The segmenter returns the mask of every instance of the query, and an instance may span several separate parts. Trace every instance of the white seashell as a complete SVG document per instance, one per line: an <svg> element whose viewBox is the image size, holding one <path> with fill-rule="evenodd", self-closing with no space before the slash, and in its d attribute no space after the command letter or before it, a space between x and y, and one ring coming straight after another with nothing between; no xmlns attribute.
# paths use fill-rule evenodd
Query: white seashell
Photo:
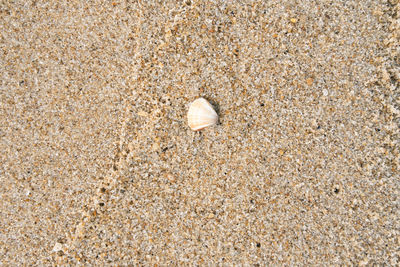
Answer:
<svg viewBox="0 0 400 267"><path fill-rule="evenodd" d="M212 125L216 124L218 120L218 116L211 105L207 100L203 98L199 98L192 102L189 108L187 117L188 119L188 123L190 127L193 131L196 131Z"/></svg>

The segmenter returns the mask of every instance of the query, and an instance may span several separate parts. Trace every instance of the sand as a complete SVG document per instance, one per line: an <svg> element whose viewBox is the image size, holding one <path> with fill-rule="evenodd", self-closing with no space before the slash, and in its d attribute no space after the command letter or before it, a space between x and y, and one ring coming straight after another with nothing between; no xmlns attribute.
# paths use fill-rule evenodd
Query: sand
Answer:
<svg viewBox="0 0 400 267"><path fill-rule="evenodd" d="M23 1L2 1L0 21L0 125L0 266L36 265L45 266L59 265L112 266L140 265L305 266L325 265L396 266L400 264L400 196L399 163L400 68L399 59L400 5L398 0L338 1L190 1ZM186 121L187 107L196 97L206 97L219 113L219 125L196 132L190 131Z"/></svg>

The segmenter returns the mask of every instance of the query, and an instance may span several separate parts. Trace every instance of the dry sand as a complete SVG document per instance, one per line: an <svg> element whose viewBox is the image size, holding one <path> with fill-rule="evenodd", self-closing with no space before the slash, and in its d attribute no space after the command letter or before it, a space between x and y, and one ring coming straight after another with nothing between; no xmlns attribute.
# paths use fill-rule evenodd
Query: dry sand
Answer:
<svg viewBox="0 0 400 267"><path fill-rule="evenodd" d="M0 264L6 266L29 265L218 265L388 265L400 265L399 98L400 67L399 57L400 5L398 0L298 1L15 1L0 2L0 108L0 219ZM193 133L186 124L187 105L198 96L206 97L216 108L220 117L219 125Z"/></svg>

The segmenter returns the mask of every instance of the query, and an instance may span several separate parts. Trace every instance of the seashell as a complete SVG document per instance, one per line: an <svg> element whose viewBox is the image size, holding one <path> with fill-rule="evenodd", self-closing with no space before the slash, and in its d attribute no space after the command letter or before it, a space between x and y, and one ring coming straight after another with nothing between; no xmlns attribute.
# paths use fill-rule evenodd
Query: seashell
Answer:
<svg viewBox="0 0 400 267"><path fill-rule="evenodd" d="M193 131L196 131L212 125L216 124L218 120L218 116L212 106L206 99L202 98L199 98L192 102L189 108L187 117L188 119L188 123L190 127Z"/></svg>

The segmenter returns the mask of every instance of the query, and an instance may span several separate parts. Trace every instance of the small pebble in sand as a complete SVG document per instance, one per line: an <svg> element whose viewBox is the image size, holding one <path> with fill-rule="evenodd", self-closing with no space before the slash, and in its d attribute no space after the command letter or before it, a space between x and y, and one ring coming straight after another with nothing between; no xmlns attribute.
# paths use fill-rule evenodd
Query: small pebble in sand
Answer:
<svg viewBox="0 0 400 267"><path fill-rule="evenodd" d="M326 89L325 88L322 92L324 96L328 96L328 90Z"/></svg>
<svg viewBox="0 0 400 267"><path fill-rule="evenodd" d="M62 244L57 242L57 244L56 242L53 248L52 252L57 252L62 250L63 249L63 245Z"/></svg>
<svg viewBox="0 0 400 267"><path fill-rule="evenodd" d="M203 98L199 98L192 102L189 108L188 115L187 115L189 127L194 131L196 131L212 125L216 124L218 120L218 116L217 114L209 102Z"/></svg>

